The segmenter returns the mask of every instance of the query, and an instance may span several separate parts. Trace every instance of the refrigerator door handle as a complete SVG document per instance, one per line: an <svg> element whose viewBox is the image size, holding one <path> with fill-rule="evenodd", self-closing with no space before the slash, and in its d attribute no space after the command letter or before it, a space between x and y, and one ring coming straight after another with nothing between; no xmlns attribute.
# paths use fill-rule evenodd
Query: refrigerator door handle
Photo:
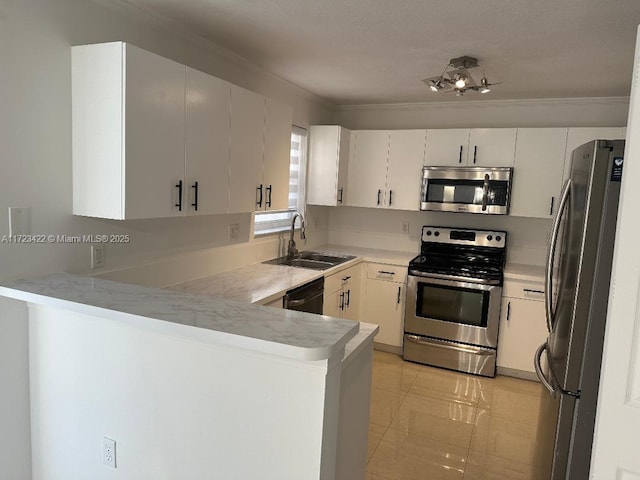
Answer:
<svg viewBox="0 0 640 480"><path fill-rule="evenodd" d="M556 395L556 389L552 385L547 379L544 374L542 370L541 361L541 357L544 352L547 348L547 344L545 343L540 345L536 351L534 358L534 366L536 374L541 382L551 395L554 399Z"/></svg>
<svg viewBox="0 0 640 480"><path fill-rule="evenodd" d="M552 278L554 265L554 261L557 245L558 236L560 228L561 219L568 201L571 187L571 180L567 179L563 188L560 201L556 215L553 222L552 232L550 239L548 255L545 271L545 307L547 328L550 334L553 328L552 293Z"/></svg>

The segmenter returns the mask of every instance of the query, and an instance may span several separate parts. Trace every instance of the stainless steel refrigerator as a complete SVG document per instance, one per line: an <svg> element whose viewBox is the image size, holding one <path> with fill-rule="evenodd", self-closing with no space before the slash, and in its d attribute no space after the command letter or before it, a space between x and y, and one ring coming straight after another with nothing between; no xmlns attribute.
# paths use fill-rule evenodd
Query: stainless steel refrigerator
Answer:
<svg viewBox="0 0 640 480"><path fill-rule="evenodd" d="M547 340L536 352L534 363L539 378L547 390L541 403L535 460L538 468L538 480L587 480L589 473L607 309L623 161L624 140L597 140L581 146L573 151L570 175L563 188L557 214L553 223L546 269L545 297L548 334Z"/></svg>

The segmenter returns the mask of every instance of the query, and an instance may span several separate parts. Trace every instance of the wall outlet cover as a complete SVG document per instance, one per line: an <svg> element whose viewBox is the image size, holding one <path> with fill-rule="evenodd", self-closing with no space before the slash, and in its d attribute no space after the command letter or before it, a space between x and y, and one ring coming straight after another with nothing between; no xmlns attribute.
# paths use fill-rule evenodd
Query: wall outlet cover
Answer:
<svg viewBox="0 0 640 480"><path fill-rule="evenodd" d="M9 236L23 235L27 235L31 233L30 228L30 207L8 207L9 225Z"/></svg>
<svg viewBox="0 0 640 480"><path fill-rule="evenodd" d="M104 245L91 245L91 268L94 269L99 268L104 266L105 259L104 254Z"/></svg>
<svg viewBox="0 0 640 480"><path fill-rule="evenodd" d="M410 234L410 223L407 221L403 221L402 224L402 233L405 234Z"/></svg>
<svg viewBox="0 0 640 480"><path fill-rule="evenodd" d="M116 441L112 439L107 437L103 437L102 448L103 460L103 464L113 468L117 468L116 459Z"/></svg>

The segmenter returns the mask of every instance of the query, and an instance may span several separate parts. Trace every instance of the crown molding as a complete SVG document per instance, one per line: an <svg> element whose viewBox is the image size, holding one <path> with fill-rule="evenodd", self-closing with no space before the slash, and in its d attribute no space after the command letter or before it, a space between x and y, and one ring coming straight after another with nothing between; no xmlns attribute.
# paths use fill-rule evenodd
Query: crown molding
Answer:
<svg viewBox="0 0 640 480"><path fill-rule="evenodd" d="M498 100L477 100L460 102L456 101L428 102L398 103L336 105L334 110L338 112L351 111L369 111L373 110L404 111L432 109L462 109L512 106L513 107L524 106L528 107L535 106L574 106L614 104L617 105L628 105L630 101L630 97L571 97L567 98L518 99Z"/></svg>
<svg viewBox="0 0 640 480"><path fill-rule="evenodd" d="M197 46L233 62L253 72L271 77L293 89L302 96L328 108L335 108L335 104L327 99L307 90L276 74L259 64L230 50L191 30L183 23L167 15L160 13L152 8L136 5L127 0L89 0L93 3L114 12L131 16L152 26L163 30L190 42Z"/></svg>

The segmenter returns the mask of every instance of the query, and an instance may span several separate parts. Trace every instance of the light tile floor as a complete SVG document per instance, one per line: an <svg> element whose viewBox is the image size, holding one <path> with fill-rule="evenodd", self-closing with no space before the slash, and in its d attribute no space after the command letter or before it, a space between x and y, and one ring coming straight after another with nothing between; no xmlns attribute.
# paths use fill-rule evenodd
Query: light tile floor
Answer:
<svg viewBox="0 0 640 480"><path fill-rule="evenodd" d="M539 404L543 391L539 383L499 376L493 379L463 374L406 362L396 355L375 351L374 356L367 471L367 480L434 480L447 479L482 480L536 480L533 460Z"/></svg>

